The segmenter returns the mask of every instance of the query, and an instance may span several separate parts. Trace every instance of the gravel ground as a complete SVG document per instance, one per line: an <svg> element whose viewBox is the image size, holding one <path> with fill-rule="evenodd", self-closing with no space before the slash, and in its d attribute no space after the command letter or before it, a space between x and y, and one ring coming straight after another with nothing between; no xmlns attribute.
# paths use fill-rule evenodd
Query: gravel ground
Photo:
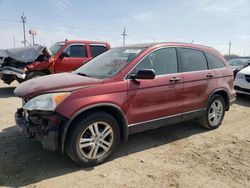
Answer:
<svg viewBox="0 0 250 188"><path fill-rule="evenodd" d="M214 187L241 187L245 188L250 186L250 98L244 97L237 98L236 102L226 114L222 126L216 130L212 131L207 131L194 122L187 122L137 134L130 136L127 142L121 143L120 147L111 158L109 161L104 164L91 168L82 169L78 167L66 156L59 153L43 150L41 146L38 142L22 137L14 121L14 113L17 108L21 106L21 100L17 98L12 94L17 82L9 86L0 82L0 186L15 187L25 186L30 187L114 187L198 187L207 188Z"/></svg>

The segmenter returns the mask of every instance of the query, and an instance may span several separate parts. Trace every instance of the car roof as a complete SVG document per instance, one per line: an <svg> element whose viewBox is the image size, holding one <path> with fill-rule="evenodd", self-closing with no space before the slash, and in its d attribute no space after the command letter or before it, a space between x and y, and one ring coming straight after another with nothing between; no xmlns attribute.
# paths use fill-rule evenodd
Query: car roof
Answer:
<svg viewBox="0 0 250 188"><path fill-rule="evenodd" d="M246 58L234 58L236 59L231 59L228 61L233 61L234 60L246 62L250 61L250 59Z"/></svg>
<svg viewBox="0 0 250 188"><path fill-rule="evenodd" d="M81 43L96 44L109 44L106 42L101 41L97 41L83 40L66 40L64 41L57 41L60 43L66 43L70 44L73 43Z"/></svg>
<svg viewBox="0 0 250 188"><path fill-rule="evenodd" d="M131 47L131 48L133 47L138 48L136 47L141 48L139 47L143 48L147 48L157 46L166 46L164 45L173 46L179 46L188 47L201 48L205 48L214 49L212 48L204 45L196 44L189 43L179 42L154 42L150 43L143 43L128 45L122 46L125 47Z"/></svg>
<svg viewBox="0 0 250 188"><path fill-rule="evenodd" d="M124 47L125 48L143 48L160 47L172 46L176 47L193 48L199 50L208 52L213 54L221 58L222 59L224 59L221 54L220 52L213 48L208 46L197 44L188 43L180 42L155 42L151 43L141 43L137 44L127 45L121 47L120 48Z"/></svg>

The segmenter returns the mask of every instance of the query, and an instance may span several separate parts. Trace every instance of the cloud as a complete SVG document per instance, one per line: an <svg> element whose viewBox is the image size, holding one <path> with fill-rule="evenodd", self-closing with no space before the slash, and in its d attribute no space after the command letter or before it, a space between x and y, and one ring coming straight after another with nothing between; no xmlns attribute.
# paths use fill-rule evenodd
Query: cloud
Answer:
<svg viewBox="0 0 250 188"><path fill-rule="evenodd" d="M66 17L64 16L69 17L73 17L71 11L72 7L73 7L70 0L56 0L58 1L53 0L49 0L49 1L55 9L54 8L55 13L61 16Z"/></svg>
<svg viewBox="0 0 250 188"><path fill-rule="evenodd" d="M237 36L237 38L242 39L250 39L250 35L241 35Z"/></svg>
<svg viewBox="0 0 250 188"><path fill-rule="evenodd" d="M153 11L147 11L149 12L144 12L138 13L128 17L129 18L125 18L119 21L124 25L126 25L133 22L153 22L157 16Z"/></svg>
<svg viewBox="0 0 250 188"><path fill-rule="evenodd" d="M202 0L204 1L200 1L199 0L200 4L198 4L198 10L200 11L217 12L229 12L235 10L235 8L243 6L248 3L250 3L246 1L248 0L239 0L235 1L229 0L222 0L218 1L212 0Z"/></svg>

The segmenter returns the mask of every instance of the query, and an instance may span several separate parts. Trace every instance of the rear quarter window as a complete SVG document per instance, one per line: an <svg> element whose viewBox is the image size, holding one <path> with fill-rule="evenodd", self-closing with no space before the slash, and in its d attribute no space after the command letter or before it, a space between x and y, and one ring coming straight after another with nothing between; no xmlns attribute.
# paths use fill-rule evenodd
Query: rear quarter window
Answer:
<svg viewBox="0 0 250 188"><path fill-rule="evenodd" d="M208 68L206 59L204 53L200 51L192 49L186 48L179 48L180 53L181 57L182 66L182 72L187 72L203 70L207 70Z"/></svg>
<svg viewBox="0 0 250 188"><path fill-rule="evenodd" d="M206 52L207 62L208 60L209 69L217 69L225 67L225 64L217 58L214 56L207 53Z"/></svg>

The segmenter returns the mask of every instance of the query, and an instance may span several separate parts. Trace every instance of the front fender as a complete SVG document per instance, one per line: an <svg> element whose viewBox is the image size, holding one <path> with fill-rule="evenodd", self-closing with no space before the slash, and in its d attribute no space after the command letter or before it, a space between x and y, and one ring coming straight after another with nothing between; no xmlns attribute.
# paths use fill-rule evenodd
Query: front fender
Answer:
<svg viewBox="0 0 250 188"><path fill-rule="evenodd" d="M99 109L105 107L110 107L116 109L120 114L121 120L122 122L121 126L124 140L127 140L128 136L128 123L126 117L124 113L120 107L114 104L110 103L98 103L100 104L95 104L84 108L80 110L76 113L74 115L69 121L64 124L61 130L60 135L61 150L62 154L64 152L66 137L67 139L67 135L69 128L74 120L81 115L82 115L86 112L90 110L94 110Z"/></svg>
<svg viewBox="0 0 250 188"><path fill-rule="evenodd" d="M25 67L31 72L34 71L41 71L47 69L45 70L49 70L49 68L52 63L53 62L51 62L47 60L46 61L38 62L40 61L35 61Z"/></svg>

